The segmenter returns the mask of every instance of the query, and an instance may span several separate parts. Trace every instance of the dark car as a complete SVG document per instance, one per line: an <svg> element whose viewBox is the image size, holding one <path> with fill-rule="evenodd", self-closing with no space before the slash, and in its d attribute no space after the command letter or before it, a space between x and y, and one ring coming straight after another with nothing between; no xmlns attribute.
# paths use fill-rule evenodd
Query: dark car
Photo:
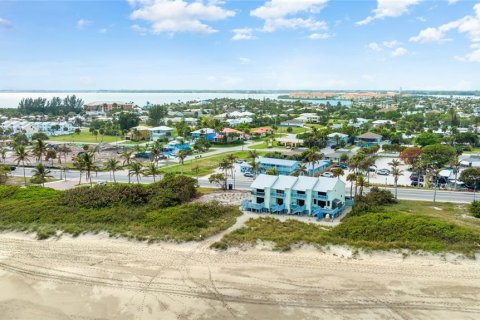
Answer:
<svg viewBox="0 0 480 320"><path fill-rule="evenodd" d="M341 168L345 170L345 169L349 169L348 168L347 164L343 163L340 163L334 167L338 167Z"/></svg>

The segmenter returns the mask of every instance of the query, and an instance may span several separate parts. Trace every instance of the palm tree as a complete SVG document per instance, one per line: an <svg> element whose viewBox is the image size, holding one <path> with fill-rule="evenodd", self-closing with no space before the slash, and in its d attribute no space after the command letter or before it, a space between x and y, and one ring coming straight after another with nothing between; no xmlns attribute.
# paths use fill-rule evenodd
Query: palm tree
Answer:
<svg viewBox="0 0 480 320"><path fill-rule="evenodd" d="M154 163L152 162L148 164L143 172L143 175L146 176L152 176L155 183L156 181L156 176L159 176L161 173L160 168Z"/></svg>
<svg viewBox="0 0 480 320"><path fill-rule="evenodd" d="M457 188L457 179L461 164L462 163L458 160L458 156L451 164L452 167L455 175L455 179L454 190L458 189Z"/></svg>
<svg viewBox="0 0 480 320"><path fill-rule="evenodd" d="M266 172L267 175L271 175L275 176L278 175L278 170L274 167L270 167L272 168L269 168Z"/></svg>
<svg viewBox="0 0 480 320"><path fill-rule="evenodd" d="M163 145L157 141L156 141L152 147L150 151L151 153L151 160L155 162L155 163L159 161L160 157L163 153Z"/></svg>
<svg viewBox="0 0 480 320"><path fill-rule="evenodd" d="M307 167L305 163L300 163L299 167L295 170L294 175L299 176L301 176L308 175L308 171Z"/></svg>
<svg viewBox="0 0 480 320"><path fill-rule="evenodd" d="M66 174L67 168L67 156L71 151L71 149L65 144L61 145L63 146L59 146L58 150L59 154L63 155L64 159L64 176L65 182L67 178Z"/></svg>
<svg viewBox="0 0 480 320"><path fill-rule="evenodd" d="M359 193L360 197L362 197L364 188L367 184L364 177L362 176L357 176L356 184L360 187L359 189Z"/></svg>
<svg viewBox="0 0 480 320"><path fill-rule="evenodd" d="M124 150L121 155L121 156L124 160L123 162L123 166L125 166L129 167L132 159L132 156L134 152L133 150ZM130 175L128 175L128 183L130 184L131 182Z"/></svg>
<svg viewBox="0 0 480 320"><path fill-rule="evenodd" d="M25 187L27 183L26 178L25 163L29 163L30 161L28 158L29 154L24 145L20 145L15 149L15 153L16 157L14 161L16 162L17 166L22 162L23 170L24 181Z"/></svg>
<svg viewBox="0 0 480 320"><path fill-rule="evenodd" d="M33 147L33 153L36 157L36 161L42 163L42 158L43 156L46 152L46 145L44 141L40 139L38 139L34 142Z"/></svg>
<svg viewBox="0 0 480 320"><path fill-rule="evenodd" d="M395 199L397 199L397 198L398 180L401 175L403 175L403 170L402 170L397 167L392 167L392 175L394 179L395 195Z"/></svg>
<svg viewBox="0 0 480 320"><path fill-rule="evenodd" d="M339 180L340 178L340 177L344 175L344 170L342 168L338 167L332 170L333 176L338 178Z"/></svg>
<svg viewBox="0 0 480 320"><path fill-rule="evenodd" d="M387 164L389 165L393 168L395 168L399 166L400 165L400 161L396 159L393 159L392 161Z"/></svg>
<svg viewBox="0 0 480 320"><path fill-rule="evenodd" d="M354 174L356 173L349 173L346 178L346 180L350 182L350 198L352 198L353 192L353 185L355 181L356 183L356 177L358 177Z"/></svg>
<svg viewBox="0 0 480 320"><path fill-rule="evenodd" d="M50 175L51 171L46 168L42 163L40 163L32 170L33 174L33 177L44 186L45 181L46 183L47 178L51 178L54 176Z"/></svg>
<svg viewBox="0 0 480 320"><path fill-rule="evenodd" d="M2 158L2 162L5 163L6 159L6 156L7 150L2 148L1 150L0 148L0 157Z"/></svg>
<svg viewBox="0 0 480 320"><path fill-rule="evenodd" d="M370 176L370 168L372 167L376 167L375 163L376 161L376 157L372 156L368 157L367 157L361 162L360 167L367 172L367 181L369 184Z"/></svg>
<svg viewBox="0 0 480 320"><path fill-rule="evenodd" d="M89 180L91 185L92 185L91 172L96 169L96 167L94 161L94 156L92 152L86 152L80 155L80 159L81 165L86 174L86 179Z"/></svg>
<svg viewBox="0 0 480 320"><path fill-rule="evenodd" d="M318 153L318 149L315 147L313 147L309 149L304 159L311 163L312 169L312 177L315 171L315 166L316 162L322 159L324 154Z"/></svg>
<svg viewBox="0 0 480 320"><path fill-rule="evenodd" d="M258 163L254 160L252 160L252 162L250 164L252 172L254 176L255 178L260 168L259 163Z"/></svg>
<svg viewBox="0 0 480 320"><path fill-rule="evenodd" d="M200 167L196 162L192 167L191 169L193 173L194 171L195 177L196 175L197 183L198 183L199 176L198 178L198 176L200 171Z"/></svg>
<svg viewBox="0 0 480 320"><path fill-rule="evenodd" d="M230 170L231 168L231 175L233 178L234 172L234 167L235 169L234 165L236 158L237 160L237 156L235 156L232 152L231 154L227 155L226 159L229 161L230 161L231 165Z"/></svg>
<svg viewBox="0 0 480 320"><path fill-rule="evenodd" d="M120 169L120 162L115 158L111 158L107 160L106 167L109 171L111 171L114 182L115 184L116 182L115 172L119 169Z"/></svg>
<svg viewBox="0 0 480 320"><path fill-rule="evenodd" d="M142 174L143 168L142 164L138 162L134 161L136 162L132 162L129 166L129 171L128 175L131 176L133 175L136 176L137 182L138 185L140 182L140 175Z"/></svg>
<svg viewBox="0 0 480 320"><path fill-rule="evenodd" d="M183 169L184 161L188 154L188 151L184 149L180 149L177 155L177 156L181 165L181 172L183 176Z"/></svg>
<svg viewBox="0 0 480 320"><path fill-rule="evenodd" d="M254 162L257 157L258 159L258 154L256 150L252 150L248 152L248 157L252 159Z"/></svg>

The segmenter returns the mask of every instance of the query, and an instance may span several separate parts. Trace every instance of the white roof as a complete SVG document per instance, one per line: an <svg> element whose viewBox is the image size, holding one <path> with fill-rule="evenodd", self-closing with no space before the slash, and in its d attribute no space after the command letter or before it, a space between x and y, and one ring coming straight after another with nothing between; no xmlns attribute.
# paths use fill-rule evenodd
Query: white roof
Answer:
<svg viewBox="0 0 480 320"><path fill-rule="evenodd" d="M281 190L290 189L294 186L297 181L297 177L292 176L288 176L280 175L273 185L272 188L273 189Z"/></svg>
<svg viewBox="0 0 480 320"><path fill-rule="evenodd" d="M204 129L200 129L192 132L192 133L199 134L207 134L216 133L214 129L208 128L202 128Z"/></svg>
<svg viewBox="0 0 480 320"><path fill-rule="evenodd" d="M258 189L263 189L267 187L271 187L275 182L277 180L278 176L268 175L264 174L260 174L251 185L251 188Z"/></svg>
<svg viewBox="0 0 480 320"><path fill-rule="evenodd" d="M169 131L174 130L173 128L166 126L160 126L151 128L147 129L150 131Z"/></svg>
<svg viewBox="0 0 480 320"><path fill-rule="evenodd" d="M325 192L329 191L334 190L336 185L339 181L338 178L319 177L318 179L320 180L318 182L315 186L313 190L316 191Z"/></svg>
<svg viewBox="0 0 480 320"><path fill-rule="evenodd" d="M348 135L347 134L339 133L331 133L326 136L330 138L335 138L335 136L338 136L342 138L343 137L348 137Z"/></svg>
<svg viewBox="0 0 480 320"><path fill-rule="evenodd" d="M262 164L268 164L272 165L285 166L290 167L295 165L298 161L292 160L280 159L274 158L258 157L258 162L260 162Z"/></svg>
<svg viewBox="0 0 480 320"><path fill-rule="evenodd" d="M318 180L318 178L305 176L299 176L296 184L294 185L293 190L305 191L308 190L313 190L314 186L317 184Z"/></svg>

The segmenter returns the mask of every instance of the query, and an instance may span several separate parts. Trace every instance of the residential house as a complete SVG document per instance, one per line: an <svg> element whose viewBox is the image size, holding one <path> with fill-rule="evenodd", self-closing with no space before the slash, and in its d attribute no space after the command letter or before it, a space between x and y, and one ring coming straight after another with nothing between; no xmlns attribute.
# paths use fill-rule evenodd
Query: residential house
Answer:
<svg viewBox="0 0 480 320"><path fill-rule="evenodd" d="M368 132L363 134L356 137L355 139L355 143L357 146L366 147L377 145L381 144L382 140L382 136L371 132Z"/></svg>
<svg viewBox="0 0 480 320"><path fill-rule="evenodd" d="M349 136L346 134L334 132L327 135L327 146L330 146L337 145L337 146L342 143L340 142L343 141L346 145L348 142Z"/></svg>
<svg viewBox="0 0 480 320"><path fill-rule="evenodd" d="M86 114L90 116L96 116L103 115L114 110L127 111L132 111L134 107L134 103L130 102L130 103L121 102L117 101L113 101L111 102L92 102L84 105L83 108Z"/></svg>
<svg viewBox="0 0 480 320"><path fill-rule="evenodd" d="M191 134L192 139L196 139L203 138L207 140L208 141L214 141L217 134L217 133L214 129L208 128L204 128L194 131L192 131Z"/></svg>
<svg viewBox="0 0 480 320"><path fill-rule="evenodd" d="M302 121L295 119L291 119L293 120L286 120L281 122L280 125L280 126L289 127L303 127L305 123Z"/></svg>
<svg viewBox="0 0 480 320"><path fill-rule="evenodd" d="M283 213L317 216L320 220L328 215L333 218L337 216L343 211L346 202L345 195L345 183L337 178L298 176L300 177L284 176L275 176L260 174L251 185L251 195L242 205L242 210L247 210L260 212Z"/></svg>
<svg viewBox="0 0 480 320"><path fill-rule="evenodd" d="M174 133L174 129L170 127L164 126L159 126L157 127L150 128L148 129L149 135L149 140L152 141L163 140L167 139L168 140L172 140L173 138Z"/></svg>
<svg viewBox="0 0 480 320"><path fill-rule="evenodd" d="M251 132L254 136L259 137L263 137L272 133L273 133L273 130L269 128L259 128L252 131Z"/></svg>

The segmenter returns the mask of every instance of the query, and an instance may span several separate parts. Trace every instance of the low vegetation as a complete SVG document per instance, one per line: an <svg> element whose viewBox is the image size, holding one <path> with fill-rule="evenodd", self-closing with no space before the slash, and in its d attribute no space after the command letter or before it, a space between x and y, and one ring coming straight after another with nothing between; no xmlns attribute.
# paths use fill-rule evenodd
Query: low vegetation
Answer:
<svg viewBox="0 0 480 320"><path fill-rule="evenodd" d="M138 185L111 185L91 187L82 187L63 192L41 187L31 187L23 188L11 186L0 186L0 230L11 230L36 232L39 239L47 238L62 232L76 236L86 232L106 232L112 236L121 236L143 240L164 240L185 241L200 240L219 232L234 224L237 216L241 214L237 207L225 206L215 203L193 203L189 202L196 194L196 180L185 176L166 175L162 181L148 186Z"/></svg>
<svg viewBox="0 0 480 320"><path fill-rule="evenodd" d="M282 222L277 219L269 217L248 220L245 227L225 236L222 240L214 244L215 248L223 249L244 244L255 245L258 240L272 242L276 250L289 250L293 245L306 244L321 246L332 244L343 245L370 250L408 249L414 251L421 250L435 252L451 251L471 255L480 249L480 221L469 217L462 217L462 213L466 212L466 207L450 204L435 204L427 202L395 201L383 189L366 196L369 200L359 199L351 214L343 219L341 224L333 228L329 228L314 224L309 224L293 220Z"/></svg>

